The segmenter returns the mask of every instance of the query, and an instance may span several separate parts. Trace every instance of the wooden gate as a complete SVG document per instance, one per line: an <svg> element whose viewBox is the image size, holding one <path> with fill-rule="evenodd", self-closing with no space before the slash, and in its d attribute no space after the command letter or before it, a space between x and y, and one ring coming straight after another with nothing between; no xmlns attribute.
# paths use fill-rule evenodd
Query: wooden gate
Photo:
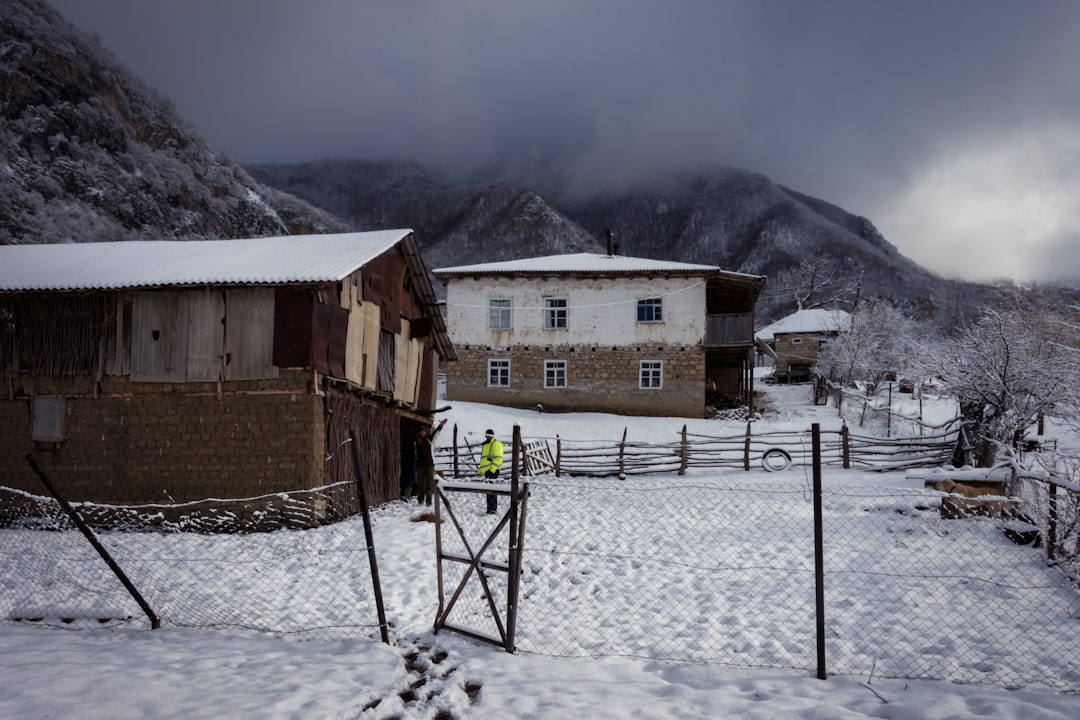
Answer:
<svg viewBox="0 0 1080 720"><path fill-rule="evenodd" d="M522 449L519 427L515 426L512 450L511 479L510 483L465 482L440 482L436 494L435 509L439 606L434 626L434 632L446 629L514 651L517 614L528 489L528 483L519 483ZM486 511L488 495L509 499L505 512L490 514Z"/></svg>

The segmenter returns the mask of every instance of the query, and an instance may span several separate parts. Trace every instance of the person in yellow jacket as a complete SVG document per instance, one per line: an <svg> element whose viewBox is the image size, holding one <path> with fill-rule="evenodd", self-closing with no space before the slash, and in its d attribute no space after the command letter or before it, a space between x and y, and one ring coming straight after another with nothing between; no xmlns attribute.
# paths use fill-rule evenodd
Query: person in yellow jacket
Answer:
<svg viewBox="0 0 1080 720"><path fill-rule="evenodd" d="M477 474L489 480L493 480L498 477L503 461L504 451L503 444L495 438L493 429L486 429L485 434L485 441L481 448L481 457ZM493 514L497 513L497 495L490 492L487 496L487 514Z"/></svg>

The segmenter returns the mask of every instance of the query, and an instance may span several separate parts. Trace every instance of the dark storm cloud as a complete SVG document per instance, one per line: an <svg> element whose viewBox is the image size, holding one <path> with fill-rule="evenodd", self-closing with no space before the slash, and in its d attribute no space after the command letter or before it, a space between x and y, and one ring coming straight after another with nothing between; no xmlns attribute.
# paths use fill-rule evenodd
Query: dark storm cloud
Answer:
<svg viewBox="0 0 1080 720"><path fill-rule="evenodd" d="M97 34L122 62L170 98L214 146L242 162L310 160L322 157L408 158L457 177L498 167L514 182L554 182L578 192L630 186L674 171L715 164L744 167L872 218L902 251L938 272L974 277L1042 272L1044 268L1008 262L997 272L990 261L1009 251L1005 240L973 227L949 237L910 216L941 217L949 206L982 207L975 197L952 198L950 187L969 184L962 173L986 152L1000 158L992 171L1004 177L981 202L990 207L1048 173L1078 189L1078 172L1038 166L998 152L1001 147L1064 141L1047 156L1079 160L1080 85L1072 79L1079 62L1080 3L1062 0L1027 3L991 0L660 2L622 0L516 3L499 0L388 2L344 0L187 0L179 4L135 0L54 0L53 4L77 26ZM955 241L960 265L935 266L934 250ZM978 238L980 267L962 249ZM1067 247L1077 234L1045 239Z"/></svg>

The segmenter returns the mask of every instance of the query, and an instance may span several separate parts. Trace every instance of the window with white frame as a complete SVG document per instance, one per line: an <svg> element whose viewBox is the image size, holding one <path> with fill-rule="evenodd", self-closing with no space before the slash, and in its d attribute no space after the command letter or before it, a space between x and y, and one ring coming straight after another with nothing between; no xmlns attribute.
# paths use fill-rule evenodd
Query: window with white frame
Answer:
<svg viewBox="0 0 1080 720"><path fill-rule="evenodd" d="M488 360L488 387L508 387L510 384L510 360L506 358L492 358Z"/></svg>
<svg viewBox="0 0 1080 720"><path fill-rule="evenodd" d="M641 323L652 322L663 322L662 302L662 298L647 298L645 299L639 299L637 303L637 322Z"/></svg>
<svg viewBox="0 0 1080 720"><path fill-rule="evenodd" d="M662 389L663 385L663 360L641 360L639 368L639 389Z"/></svg>
<svg viewBox="0 0 1080 720"><path fill-rule="evenodd" d="M567 361L563 360L546 360L545 365L544 388L563 388L567 387Z"/></svg>
<svg viewBox="0 0 1080 720"><path fill-rule="evenodd" d="M507 298L493 298L489 300L489 329L494 330L511 330L512 299Z"/></svg>
<svg viewBox="0 0 1080 720"><path fill-rule="evenodd" d="M568 328L568 302L566 298L545 298L544 303L544 330L564 330Z"/></svg>

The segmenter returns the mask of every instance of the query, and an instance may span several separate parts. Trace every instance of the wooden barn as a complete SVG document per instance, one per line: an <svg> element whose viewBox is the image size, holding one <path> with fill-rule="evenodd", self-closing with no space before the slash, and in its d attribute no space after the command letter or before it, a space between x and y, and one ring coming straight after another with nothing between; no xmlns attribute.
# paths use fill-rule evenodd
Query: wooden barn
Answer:
<svg viewBox="0 0 1080 720"><path fill-rule="evenodd" d="M0 246L0 487L0 521L25 512L26 497L46 493L25 458L30 453L68 501L120 508L154 508L153 514L179 523L197 503L202 526L236 528L309 527L349 516L359 508L350 434L357 434L362 484L372 505L397 498L402 443L434 415L439 365L456 359L425 267L411 230L209 241L163 241Z"/></svg>

